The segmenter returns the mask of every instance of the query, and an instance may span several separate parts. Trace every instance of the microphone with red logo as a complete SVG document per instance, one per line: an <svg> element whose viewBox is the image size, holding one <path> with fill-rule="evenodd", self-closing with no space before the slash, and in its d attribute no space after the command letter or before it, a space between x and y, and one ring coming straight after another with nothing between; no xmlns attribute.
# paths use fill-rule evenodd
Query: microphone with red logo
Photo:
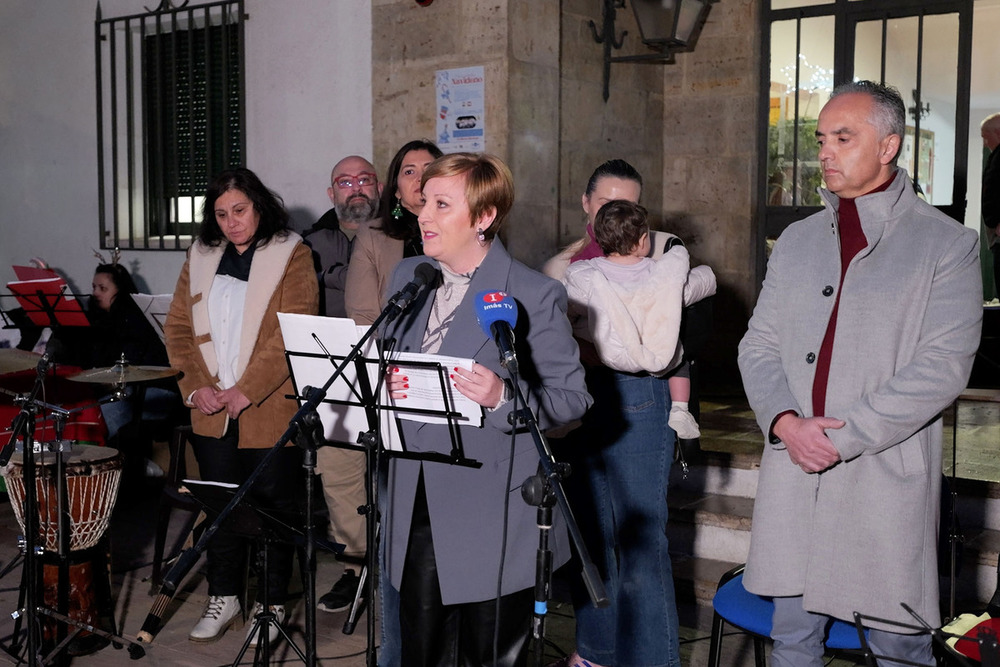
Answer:
<svg viewBox="0 0 1000 667"><path fill-rule="evenodd" d="M513 330L516 325L518 312L515 300L503 291L493 290L486 290L476 294L475 301L477 320L486 335L494 339L499 349L501 363L508 371L514 374L518 373L516 353L514 347L514 334Z"/></svg>

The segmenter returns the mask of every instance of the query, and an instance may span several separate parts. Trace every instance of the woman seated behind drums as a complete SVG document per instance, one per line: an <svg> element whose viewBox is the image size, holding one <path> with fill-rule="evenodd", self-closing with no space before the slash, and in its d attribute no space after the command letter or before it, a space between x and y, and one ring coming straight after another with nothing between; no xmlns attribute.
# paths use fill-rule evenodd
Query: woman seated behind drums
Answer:
<svg viewBox="0 0 1000 667"><path fill-rule="evenodd" d="M66 327L55 330L46 348L54 361L87 369L112 367L124 358L129 365L168 366L168 358L164 343L132 297L138 290L128 270L118 262L118 255L114 252L111 263L102 263L97 266L92 282L92 293L87 305L88 327ZM143 383L142 420L165 420L176 414L181 402L175 379L168 379ZM134 385L128 385L115 401L102 403L101 410L108 432L108 444L124 451L129 449L132 436L118 435L121 428L134 423Z"/></svg>
<svg viewBox="0 0 1000 667"><path fill-rule="evenodd" d="M579 419L591 403L566 313L567 299L563 286L512 259L496 237L514 201L513 179L509 170L496 156L456 153L431 162L421 178L426 203L418 216L425 256L403 259L388 286L391 294L408 282L421 262L429 262L442 273L389 328L386 337L395 337L398 351L431 353L473 359L471 370L453 369L454 388L483 408L483 423L457 426L465 456L483 464L477 468L399 458L391 459L383 533L388 539L386 562L391 583L400 591L403 666L448 664L513 666L526 664L533 597L537 541L536 510L520 499L519 484L537 471L538 455L529 432L510 427L511 393L503 379L496 343L477 324L475 297L481 291L503 291L518 303L516 350L522 374L517 381L543 429ZM409 452L450 452L453 443L448 426L401 420L401 436ZM551 539L555 567L569 559L568 538L558 511ZM387 385L398 405L406 405L407 381L405 368L392 367ZM498 652L494 661L495 620Z"/></svg>

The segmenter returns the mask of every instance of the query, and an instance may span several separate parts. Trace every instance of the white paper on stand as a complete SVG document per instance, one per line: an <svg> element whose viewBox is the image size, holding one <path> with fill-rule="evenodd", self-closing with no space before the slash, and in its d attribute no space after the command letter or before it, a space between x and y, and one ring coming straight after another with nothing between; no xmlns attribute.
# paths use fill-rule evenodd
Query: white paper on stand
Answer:
<svg viewBox="0 0 1000 667"><path fill-rule="evenodd" d="M290 355L289 360L295 385L301 393L306 386L323 387L335 370L367 331L367 327L360 327L350 319L286 313L278 313L285 349L290 352L323 355L328 352L334 359ZM322 402L317 408L327 441L357 443L358 435L369 430L366 412L363 407ZM360 402L356 365L352 362L327 390L326 399ZM381 410L381 434L383 447L388 450L400 450L401 446L394 419L389 411ZM377 359L374 337L370 337L361 353L365 359ZM378 379L377 363L366 363L371 386L376 388ZM378 398L379 404L386 405L389 401L383 387Z"/></svg>
<svg viewBox="0 0 1000 667"><path fill-rule="evenodd" d="M393 400L393 404L402 407L443 411L447 409L445 397L442 393L440 376L437 368L407 365L407 361L440 363L445 369L445 390L452 409L461 415L455 421L459 424L481 427L483 422L482 407L459 392L454 386L450 378L450 370L456 366L471 371L474 359L451 357L434 354L412 353L402 352L392 355L392 363L399 366L408 379L409 387L406 391L406 399ZM434 424L448 424L447 418L438 416L400 412L398 418Z"/></svg>

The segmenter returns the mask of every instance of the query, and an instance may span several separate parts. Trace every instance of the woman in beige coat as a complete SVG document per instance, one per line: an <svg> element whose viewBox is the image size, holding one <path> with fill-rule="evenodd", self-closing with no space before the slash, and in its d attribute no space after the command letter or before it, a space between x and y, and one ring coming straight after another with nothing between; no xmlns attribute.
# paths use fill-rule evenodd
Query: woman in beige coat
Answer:
<svg viewBox="0 0 1000 667"><path fill-rule="evenodd" d="M318 306L318 290L309 249L301 243L301 237L288 230L288 214L279 197L267 189L250 169L238 169L221 173L208 185L199 237L191 247L176 288L165 330L170 363L184 372L178 384L191 414L193 430L191 440L203 480L242 484L284 432L297 407L284 395L293 393L277 317L278 312L316 314ZM241 538L220 528L207 548L209 601L203 616L188 637L192 642L216 641L240 615L239 593L245 547ZM276 456L255 483L250 496L254 504L276 510L295 510L294 493L300 473L300 454L296 447L287 447ZM270 550L270 570L267 585L271 611L282 621L292 563L292 548L274 545ZM278 630L272 627L271 638L276 639Z"/></svg>
<svg viewBox="0 0 1000 667"><path fill-rule="evenodd" d="M426 140L413 140L403 145L397 152L390 163L380 203L378 219L362 225L358 232L348 269L345 290L346 314L358 324L371 325L381 312L386 286L396 266L403 258L423 254L417 217L423 206L423 196L420 189L421 177L425 168L443 153L436 145Z"/></svg>

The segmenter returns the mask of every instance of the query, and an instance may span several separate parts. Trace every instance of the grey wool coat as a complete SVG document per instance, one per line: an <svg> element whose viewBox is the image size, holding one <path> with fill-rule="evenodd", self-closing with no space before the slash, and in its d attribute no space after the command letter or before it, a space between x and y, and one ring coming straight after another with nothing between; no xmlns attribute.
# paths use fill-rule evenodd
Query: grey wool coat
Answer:
<svg viewBox="0 0 1000 667"><path fill-rule="evenodd" d="M539 456L530 434L519 428L516 438L510 489L506 482L510 460L512 427L506 421L512 406L509 402L494 411L485 411L483 427L458 426L466 457L483 462L480 469L396 458L390 460L389 489L382 529L387 536L387 568L394 586L400 588L418 477L422 466L442 601L446 605L495 599L501 552L504 504L509 503L507 544L502 589L503 596L533 586L538 535L536 508L521 500L520 485L537 470ZM476 272L442 342L440 354L474 359L504 379L507 375L500 365L497 346L478 325L472 299L484 289L506 291L518 304L518 317L514 331L521 387L543 430L581 418L593 401L586 389L583 370L566 312L568 299L562 285L513 260L496 239ZM434 298L435 289L423 292L386 335L397 338L400 351L419 352ZM448 453L451 447L447 426L401 420L401 434L408 451ZM568 539L560 512L555 509L550 537L554 568L569 558ZM395 271L387 293L392 294L413 277L415 267L422 262L437 263L429 257L404 258Z"/></svg>
<svg viewBox="0 0 1000 667"><path fill-rule="evenodd" d="M790 461L782 443L771 443L768 433L776 416L789 409L810 418L816 360L835 301L841 272L837 221L838 197L822 190L826 209L789 227L774 245L762 291L739 350L739 364L750 405L765 436L745 580L748 591L767 596L802 596L805 609L850 621L854 611L912 625L914 620L899 604L905 601L933 627L940 626L936 561L942 446L941 413L965 388L980 339L982 308L977 235L918 198L906 173L900 169L887 191L862 196L855 200L867 244L850 263L842 289L824 414L847 421L843 429L826 431L843 460L821 474L807 474ZM899 632L900 628L872 622L871 626Z"/></svg>

